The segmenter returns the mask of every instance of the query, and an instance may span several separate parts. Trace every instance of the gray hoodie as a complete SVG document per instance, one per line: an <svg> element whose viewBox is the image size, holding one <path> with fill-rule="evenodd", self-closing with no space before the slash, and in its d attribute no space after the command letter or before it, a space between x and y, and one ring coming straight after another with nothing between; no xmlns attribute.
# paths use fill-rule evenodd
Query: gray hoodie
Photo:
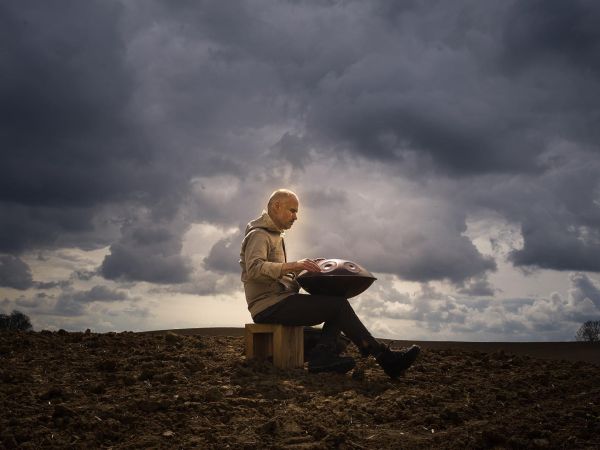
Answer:
<svg viewBox="0 0 600 450"><path fill-rule="evenodd" d="M260 312L277 303L287 296L298 293L300 287L292 273L282 274L282 265L287 261L282 231L278 229L268 214L264 210L262 216L252 221L247 225L244 239L242 243L239 263L242 271L241 279L244 284L244 288L249 311L253 317Z"/></svg>

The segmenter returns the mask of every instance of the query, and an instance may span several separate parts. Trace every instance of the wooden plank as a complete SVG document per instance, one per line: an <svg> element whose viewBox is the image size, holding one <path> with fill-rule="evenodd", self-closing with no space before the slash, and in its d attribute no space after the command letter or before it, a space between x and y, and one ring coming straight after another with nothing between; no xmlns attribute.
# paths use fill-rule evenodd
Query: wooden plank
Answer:
<svg viewBox="0 0 600 450"><path fill-rule="evenodd" d="M302 367L304 363L304 348L303 327L279 326L274 333L273 348L273 361L275 366L284 369Z"/></svg>
<svg viewBox="0 0 600 450"><path fill-rule="evenodd" d="M277 327L282 325L274 324L259 324L253 323L251 324L246 324L245 326L246 330L248 330L253 333L273 333Z"/></svg>
<svg viewBox="0 0 600 450"><path fill-rule="evenodd" d="M249 328L247 323L245 330L245 352L246 358L250 359L254 358L254 343L253 334Z"/></svg>

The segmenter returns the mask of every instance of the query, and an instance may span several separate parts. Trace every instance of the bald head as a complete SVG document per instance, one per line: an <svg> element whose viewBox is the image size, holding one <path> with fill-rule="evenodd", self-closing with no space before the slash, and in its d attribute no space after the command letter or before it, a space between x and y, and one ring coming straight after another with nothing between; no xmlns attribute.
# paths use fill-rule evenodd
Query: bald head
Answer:
<svg viewBox="0 0 600 450"><path fill-rule="evenodd" d="M299 203L297 195L292 191L285 189L278 189L272 193L269 199L267 207L267 212L277 227L282 230L289 229L297 218L298 206Z"/></svg>
<svg viewBox="0 0 600 450"><path fill-rule="evenodd" d="M292 191L287 189L278 189L272 193L269 199L267 207L267 211L270 213L276 202L282 203L284 201L291 199L295 199L296 202L298 202L298 198L296 194Z"/></svg>

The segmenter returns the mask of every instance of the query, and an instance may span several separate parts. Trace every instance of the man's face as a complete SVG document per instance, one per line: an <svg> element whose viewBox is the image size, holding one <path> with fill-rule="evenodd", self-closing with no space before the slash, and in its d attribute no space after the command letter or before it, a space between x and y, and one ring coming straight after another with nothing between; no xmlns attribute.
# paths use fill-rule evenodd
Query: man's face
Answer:
<svg viewBox="0 0 600 450"><path fill-rule="evenodd" d="M287 197L275 203L273 210L273 217L271 217L276 226L282 230L289 229L297 219L297 214L299 205L297 197Z"/></svg>

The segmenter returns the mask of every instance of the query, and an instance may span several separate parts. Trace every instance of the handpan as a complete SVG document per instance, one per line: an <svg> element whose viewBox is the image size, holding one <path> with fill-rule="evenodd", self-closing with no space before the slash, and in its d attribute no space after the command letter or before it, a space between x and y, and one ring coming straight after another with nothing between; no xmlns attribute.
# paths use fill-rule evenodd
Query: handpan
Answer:
<svg viewBox="0 0 600 450"><path fill-rule="evenodd" d="M365 291L376 279L370 272L354 262L340 259L329 259L319 258L314 261L321 267L321 272L316 272L302 271L297 277L298 282L308 293L316 295L327 295L338 296L349 298L356 296Z"/></svg>

